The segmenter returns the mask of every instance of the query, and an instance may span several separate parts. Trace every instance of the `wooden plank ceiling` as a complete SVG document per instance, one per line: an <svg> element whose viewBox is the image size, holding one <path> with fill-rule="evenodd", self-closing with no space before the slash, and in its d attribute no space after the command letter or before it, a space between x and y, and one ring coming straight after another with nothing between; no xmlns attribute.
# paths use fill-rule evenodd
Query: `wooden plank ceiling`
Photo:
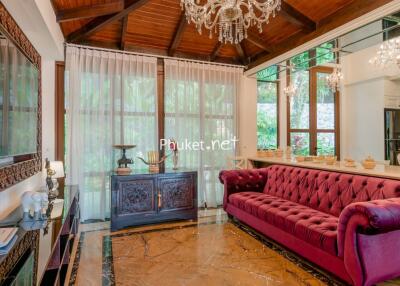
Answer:
<svg viewBox="0 0 400 286"><path fill-rule="evenodd" d="M243 64L250 68L279 55L379 7L391 1L387 0L282 0L282 8L270 22L263 26L263 32L259 33L254 27L249 30L248 38L238 45L224 44L219 43L216 34L209 38L209 31L203 30L202 36L198 33L193 24L188 24L180 7L180 0L52 0L53 7L65 38L66 42L90 45L99 47L141 52L159 55L164 55L219 62Z"/></svg>

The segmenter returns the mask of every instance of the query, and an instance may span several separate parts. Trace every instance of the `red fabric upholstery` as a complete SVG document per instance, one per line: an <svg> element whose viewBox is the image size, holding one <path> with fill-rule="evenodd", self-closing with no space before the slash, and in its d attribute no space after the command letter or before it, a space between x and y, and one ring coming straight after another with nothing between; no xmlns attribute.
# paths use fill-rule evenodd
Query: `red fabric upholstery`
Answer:
<svg viewBox="0 0 400 286"><path fill-rule="evenodd" d="M369 285L383 280L400 276L400 265L394 262L400 261L400 254L393 249L393 258L379 255L380 250L390 254L392 247L386 243L391 239L395 238L400 242L400 181L371 177L285 166L272 166L264 169L235 171L221 171L220 176L221 182L225 185L224 204L224 209L235 214L238 218L244 220L253 227L261 221L266 224L281 229L286 235L274 236L264 225L261 229L264 234L272 236L280 242L309 258L314 256L298 249L287 236L291 236L298 241L304 241L305 245L317 254L321 254L317 249L336 257L334 270L328 269L346 281L351 280L354 285ZM375 255L386 266L377 268L378 262L365 261ZM325 263L317 259L311 259L323 267L327 267ZM346 275L339 269L346 269ZM286 237L280 241L279 237Z"/></svg>
<svg viewBox="0 0 400 286"><path fill-rule="evenodd" d="M350 220L352 219L359 233L383 233L394 230L400 229L400 198L391 198L393 199L377 200L366 202L355 203L346 207L340 216L338 228L339 229L338 240L339 255L344 256L345 233ZM353 232L354 236L357 233Z"/></svg>
<svg viewBox="0 0 400 286"><path fill-rule="evenodd" d="M338 217L344 208L351 203L391 198L400 196L400 185L398 181L382 179L383 178L370 177L309 169L275 165L268 168L272 171L268 173L268 179L264 189L264 193L292 201Z"/></svg>
<svg viewBox="0 0 400 286"><path fill-rule="evenodd" d="M334 255L337 255L337 230L338 218L289 201L261 193L251 192L235 193L229 196L229 202L236 207L253 215L292 234L301 239Z"/></svg>
<svg viewBox="0 0 400 286"><path fill-rule="evenodd" d="M224 171L220 172L219 177L221 183L224 184L224 190L223 205L225 210L227 204L229 195L233 194L233 193L250 191L257 192L262 192L267 180L267 173L268 171L265 167L264 169L242 170L234 170Z"/></svg>

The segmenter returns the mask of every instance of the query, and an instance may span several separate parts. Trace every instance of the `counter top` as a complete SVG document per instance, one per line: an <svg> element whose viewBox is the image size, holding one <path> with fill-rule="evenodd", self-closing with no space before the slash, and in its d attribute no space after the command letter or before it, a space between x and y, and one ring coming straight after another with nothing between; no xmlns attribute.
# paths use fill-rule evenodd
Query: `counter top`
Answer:
<svg viewBox="0 0 400 286"><path fill-rule="evenodd" d="M400 180L400 166L389 166L381 164L377 164L375 168L370 170L362 167L361 163L357 162L355 167L346 167L344 161L339 161L333 165L327 165L326 163L304 162L297 162L294 158L290 159L273 157L260 157L255 156L246 158L251 161L256 162L266 163L270 165L275 164L285 165L299 167L331 171L360 175L380 177L398 180Z"/></svg>

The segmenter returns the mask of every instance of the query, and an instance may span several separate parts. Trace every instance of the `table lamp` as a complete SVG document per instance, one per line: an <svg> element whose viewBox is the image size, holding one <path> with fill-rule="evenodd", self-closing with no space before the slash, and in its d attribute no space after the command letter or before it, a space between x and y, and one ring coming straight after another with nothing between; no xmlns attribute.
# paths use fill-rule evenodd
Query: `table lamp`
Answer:
<svg viewBox="0 0 400 286"><path fill-rule="evenodd" d="M45 164L46 174L46 184L48 188L48 190L49 200L54 199L58 196L58 187L59 185L57 180L58 178L62 178L65 176L63 162L61 161L50 161L46 158Z"/></svg>

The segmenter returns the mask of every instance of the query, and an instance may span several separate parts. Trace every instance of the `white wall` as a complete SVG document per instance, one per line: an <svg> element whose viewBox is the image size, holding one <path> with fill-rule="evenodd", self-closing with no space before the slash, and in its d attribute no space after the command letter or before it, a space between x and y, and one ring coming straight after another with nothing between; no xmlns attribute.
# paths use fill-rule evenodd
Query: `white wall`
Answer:
<svg viewBox="0 0 400 286"><path fill-rule="evenodd" d="M2 0L7 9L11 14L38 51L42 57L42 145L43 159L47 157L51 160L55 158L55 106L54 102L55 98L55 60L63 60L63 43L59 35L62 35L58 25L55 20L55 16L51 6L50 1L38 0L34 1L16 0ZM8 214L20 204L20 198L24 192L39 189L44 183L41 172L32 177L0 193L0 219Z"/></svg>
<svg viewBox="0 0 400 286"><path fill-rule="evenodd" d="M254 78L243 76L241 91L239 99L239 136L240 156L246 157L255 155L257 150L257 82L256 78Z"/></svg>
<svg viewBox="0 0 400 286"><path fill-rule="evenodd" d="M359 161L365 158L369 155L378 160L384 160L384 78L378 78L367 81L363 81L346 86L345 90L342 94L342 147L342 158L349 157Z"/></svg>
<svg viewBox="0 0 400 286"><path fill-rule="evenodd" d="M356 160L361 160L370 155L380 161L384 160L384 119L385 95L400 94L400 85L396 82L390 80L391 77L400 75L400 69L394 66L386 69L381 69L374 66L369 63L369 59L375 56L379 44L373 46L359 51L342 58L342 70L344 74L344 83L342 87L341 99L342 103L341 110L341 143L342 157L350 157Z"/></svg>

